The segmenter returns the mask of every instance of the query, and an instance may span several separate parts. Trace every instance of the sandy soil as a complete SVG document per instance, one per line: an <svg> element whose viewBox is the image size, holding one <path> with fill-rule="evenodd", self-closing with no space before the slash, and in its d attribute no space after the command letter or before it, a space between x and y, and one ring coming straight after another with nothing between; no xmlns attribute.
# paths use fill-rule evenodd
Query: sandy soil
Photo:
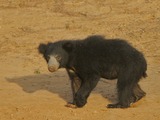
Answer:
<svg viewBox="0 0 160 120"><path fill-rule="evenodd" d="M160 69L160 1L158 0L73 0L75 1L67 0L0 0L0 80L0 120L125 120L160 120ZM126 109L107 109L105 106L109 103L116 102L116 81L110 81L102 79L92 93L88 100L88 104L84 107L79 109L73 109L65 107L66 103L72 99L69 79L64 69L62 69L52 74L50 74L47 70L46 64L41 55L38 54L37 47L41 42L45 43L49 41L55 41L65 39L76 39L83 38L93 34L99 34L104 35L109 38L120 38L127 39L131 44L144 53L148 63L148 78L139 82L148 95L130 108Z"/></svg>

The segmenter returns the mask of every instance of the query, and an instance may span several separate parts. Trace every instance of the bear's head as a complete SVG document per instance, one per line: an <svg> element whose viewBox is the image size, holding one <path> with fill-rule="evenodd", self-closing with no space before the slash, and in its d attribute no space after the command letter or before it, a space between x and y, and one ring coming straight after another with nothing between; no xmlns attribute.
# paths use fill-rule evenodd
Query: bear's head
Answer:
<svg viewBox="0 0 160 120"><path fill-rule="evenodd" d="M68 41L57 41L59 42L45 44L41 43L38 48L39 52L40 53L42 54L46 61L48 65L48 70L51 72L53 72L59 69L60 68L65 68L68 62L69 58L69 54L72 50L73 49L73 45L72 42Z"/></svg>

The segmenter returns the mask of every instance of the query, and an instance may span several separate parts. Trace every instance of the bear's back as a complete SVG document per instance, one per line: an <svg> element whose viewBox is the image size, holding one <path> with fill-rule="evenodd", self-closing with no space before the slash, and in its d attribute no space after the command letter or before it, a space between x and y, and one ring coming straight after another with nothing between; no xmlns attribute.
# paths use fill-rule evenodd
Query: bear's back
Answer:
<svg viewBox="0 0 160 120"><path fill-rule="evenodd" d="M76 56L76 60L80 62L85 62L89 64L94 62L95 64L98 60L98 62L103 63L107 62L111 63L115 63L117 64L126 62L128 63L141 60L144 61L143 54L137 50L124 40L118 39L105 39L104 37L100 36L92 36L85 39L80 41L80 42L77 46L76 50L74 54Z"/></svg>
<svg viewBox="0 0 160 120"><path fill-rule="evenodd" d="M100 57L101 56L108 56L108 57L113 54L116 55L118 55L120 51L121 52L136 52L134 51L139 52L124 40L118 39L106 39L102 36L92 36L90 37L89 37L81 41L81 45L79 46L78 47L78 51L81 51L79 52L84 54L82 55L92 56L96 56L96 55ZM126 54L128 53L124 53Z"/></svg>

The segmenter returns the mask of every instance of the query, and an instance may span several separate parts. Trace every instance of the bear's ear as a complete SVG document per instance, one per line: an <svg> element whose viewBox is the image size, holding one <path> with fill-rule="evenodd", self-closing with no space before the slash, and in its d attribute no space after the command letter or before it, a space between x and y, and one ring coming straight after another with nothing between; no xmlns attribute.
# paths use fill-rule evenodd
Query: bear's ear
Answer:
<svg viewBox="0 0 160 120"><path fill-rule="evenodd" d="M71 42L67 42L65 43L64 43L63 47L62 45L63 49L64 49L68 52L71 52L73 49L73 44Z"/></svg>
<svg viewBox="0 0 160 120"><path fill-rule="evenodd" d="M46 44L41 43L38 48L39 53L44 54L46 50L47 46Z"/></svg>

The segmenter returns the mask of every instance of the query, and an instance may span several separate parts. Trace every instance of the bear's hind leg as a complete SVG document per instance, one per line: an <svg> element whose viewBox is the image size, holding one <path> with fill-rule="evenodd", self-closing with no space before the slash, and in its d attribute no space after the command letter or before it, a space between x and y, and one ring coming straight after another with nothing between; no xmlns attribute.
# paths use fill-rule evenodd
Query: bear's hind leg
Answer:
<svg viewBox="0 0 160 120"><path fill-rule="evenodd" d="M132 102L134 103L138 101L146 95L146 93L140 88L139 84L137 84L134 86L133 93L133 98L134 98Z"/></svg>
<svg viewBox="0 0 160 120"><path fill-rule="evenodd" d="M127 77L122 77L123 79L118 78L117 86L118 92L118 96L119 102L115 104L111 104L107 105L107 108L126 108L130 107L131 102L132 104L131 100L133 93L133 84L130 79L125 79ZM130 80L130 83L129 81Z"/></svg>

